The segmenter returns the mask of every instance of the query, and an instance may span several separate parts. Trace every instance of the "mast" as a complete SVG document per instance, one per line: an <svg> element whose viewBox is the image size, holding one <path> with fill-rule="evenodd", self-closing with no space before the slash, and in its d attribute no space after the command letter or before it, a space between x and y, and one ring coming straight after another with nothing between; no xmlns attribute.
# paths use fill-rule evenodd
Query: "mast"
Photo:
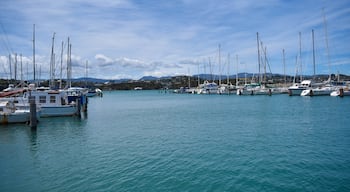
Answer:
<svg viewBox="0 0 350 192"><path fill-rule="evenodd" d="M313 53L313 74L314 78L313 76L314 79L316 74L315 61L315 54L314 39L314 31L312 28L312 39Z"/></svg>
<svg viewBox="0 0 350 192"><path fill-rule="evenodd" d="M283 48L283 63L284 77L284 82L286 88L286 78L285 65L285 51Z"/></svg>
<svg viewBox="0 0 350 192"><path fill-rule="evenodd" d="M230 54L228 54L228 58L227 71L227 85L229 85L229 76L230 62Z"/></svg>
<svg viewBox="0 0 350 192"><path fill-rule="evenodd" d="M198 62L198 74L197 79L198 77L197 82L198 80L197 85L199 88L200 84L200 62Z"/></svg>
<svg viewBox="0 0 350 192"><path fill-rule="evenodd" d="M68 36L67 45L67 59L66 57L67 61L65 62L67 62L66 71L67 75L66 73L67 77L67 80L66 85L67 89L69 87L68 83L69 85L68 79L69 81L69 49L70 41L69 43L69 38Z"/></svg>
<svg viewBox="0 0 350 192"><path fill-rule="evenodd" d="M16 83L17 80L17 53L15 53L15 57L14 70L14 77Z"/></svg>
<svg viewBox="0 0 350 192"><path fill-rule="evenodd" d="M86 60L85 69L86 67L85 76L85 85L87 88L87 84L88 72L88 60Z"/></svg>
<svg viewBox="0 0 350 192"><path fill-rule="evenodd" d="M23 82L23 67L22 58L22 54L20 54L20 68L21 72L20 75L21 85ZM23 86L22 84L21 86Z"/></svg>
<svg viewBox="0 0 350 192"><path fill-rule="evenodd" d="M64 43L62 40L61 54L61 58L60 61L61 59L60 68L60 80L59 89L62 89L62 78L63 64L63 51Z"/></svg>
<svg viewBox="0 0 350 192"><path fill-rule="evenodd" d="M266 83L267 83L266 72L267 58L267 54L266 56L267 52L266 54L267 50L266 46L265 45L264 52L264 78L263 82Z"/></svg>
<svg viewBox="0 0 350 192"><path fill-rule="evenodd" d="M259 84L261 81L261 79L260 74L261 76L260 67L260 55L259 40L259 35L257 31L257 42L258 56L258 65L259 79Z"/></svg>
<svg viewBox="0 0 350 192"><path fill-rule="evenodd" d="M190 89L191 88L190 75L190 69L188 67L188 88Z"/></svg>
<svg viewBox="0 0 350 192"><path fill-rule="evenodd" d="M219 43L219 85L221 85L221 51L220 53L221 49L220 51L221 47L221 46Z"/></svg>
<svg viewBox="0 0 350 192"><path fill-rule="evenodd" d="M239 63L238 60L238 56L236 53L236 86L238 86L238 67Z"/></svg>
<svg viewBox="0 0 350 192"><path fill-rule="evenodd" d="M10 82L12 79L12 63L11 62L12 58L10 53L9 56L9 61L10 75Z"/></svg>
<svg viewBox="0 0 350 192"><path fill-rule="evenodd" d="M214 81L213 78L212 68L211 63L210 56L209 58L209 66L211 77L211 81L213 82Z"/></svg>
<svg viewBox="0 0 350 192"><path fill-rule="evenodd" d="M35 61L35 24L33 24L33 80L35 84L36 82L36 68L35 64L36 66Z"/></svg>
<svg viewBox="0 0 350 192"><path fill-rule="evenodd" d="M303 79L302 72L302 62L301 55L302 57L301 50L301 32L299 32L299 52L300 66L300 81L304 80Z"/></svg>
<svg viewBox="0 0 350 192"><path fill-rule="evenodd" d="M71 49L70 51L71 47L70 40L68 36L67 51L67 69L66 67L67 73L67 82L66 87L68 87L66 88L71 87L71 81L70 70L71 70L70 66L71 58L70 60Z"/></svg>
<svg viewBox="0 0 350 192"><path fill-rule="evenodd" d="M325 39L326 43L327 55L327 59L329 71L329 79L331 79L331 74L330 63L331 63L330 59L329 48L328 37L328 33L327 26L326 17L324 11L324 9L322 9L323 15L325 33L326 38Z"/></svg>
<svg viewBox="0 0 350 192"><path fill-rule="evenodd" d="M71 87L71 85L72 71L71 58L71 54L72 44L70 44L69 47L69 87Z"/></svg>
<svg viewBox="0 0 350 192"><path fill-rule="evenodd" d="M54 61L55 60L54 56L55 58L54 53L54 44L55 32L53 33L52 42L51 56L50 67L50 88L54 88Z"/></svg>

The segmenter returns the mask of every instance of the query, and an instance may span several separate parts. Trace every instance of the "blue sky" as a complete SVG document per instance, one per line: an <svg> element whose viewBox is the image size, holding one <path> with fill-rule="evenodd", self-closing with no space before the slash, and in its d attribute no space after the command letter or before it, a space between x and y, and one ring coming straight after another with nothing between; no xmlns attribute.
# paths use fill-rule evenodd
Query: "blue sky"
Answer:
<svg viewBox="0 0 350 192"><path fill-rule="evenodd" d="M50 59L53 33L55 33L54 48L56 59L55 76L60 77L61 44L64 43L64 61L67 49L67 38L70 38L72 46L73 78L84 77L86 73L86 63L88 63L88 76L107 79L131 78L136 79L149 75L156 76L181 75L204 73L233 74L246 71L253 73L258 73L257 39L256 35L258 31L272 73L284 73L282 50L285 49L285 70L287 74L294 75L296 71L303 74L313 74L312 57L312 41L311 30L315 31L316 74L340 73L350 75L350 2L346 0L322 0L318 1L308 0L267 0L263 1L245 0L175 0L171 1L151 0L64 0L47 2L46 0L5 0L0 2L0 78L10 78L8 55L12 54L12 63L16 62L13 54L18 53L17 62L20 67L20 53L22 57L23 79L33 78L32 55L32 44L33 24L35 24L36 36L36 62L41 78L49 78ZM326 48L325 15L327 34L329 52ZM17 72L17 78L19 79L21 72ZM62 62L64 69L67 62ZM299 31L302 37L299 41ZM65 69L62 76L66 76Z"/></svg>

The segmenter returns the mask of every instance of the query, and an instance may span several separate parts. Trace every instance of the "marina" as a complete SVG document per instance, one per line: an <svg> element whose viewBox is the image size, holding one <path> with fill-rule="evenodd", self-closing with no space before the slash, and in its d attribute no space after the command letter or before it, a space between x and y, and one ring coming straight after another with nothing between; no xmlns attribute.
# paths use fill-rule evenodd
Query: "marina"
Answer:
<svg viewBox="0 0 350 192"><path fill-rule="evenodd" d="M88 112L81 117L64 117L42 118L35 131L23 124L0 126L0 150L1 154L0 161L0 191L187 191L344 191L348 191L350 187L349 173L350 141L349 123L350 98L326 97L291 97L284 95L242 97L235 95L209 95L160 93L159 91L104 91L104 98L96 97L89 99Z"/></svg>
<svg viewBox="0 0 350 192"><path fill-rule="evenodd" d="M229 1L191 0L169 1L141 0L109 0L99 1L87 0L67 1L16 1L0 1L0 192L82 191L153 192L281 192L310 191L325 192L350 191L350 53L349 0L321 1L304 0L286 1L251 1L241 0Z"/></svg>

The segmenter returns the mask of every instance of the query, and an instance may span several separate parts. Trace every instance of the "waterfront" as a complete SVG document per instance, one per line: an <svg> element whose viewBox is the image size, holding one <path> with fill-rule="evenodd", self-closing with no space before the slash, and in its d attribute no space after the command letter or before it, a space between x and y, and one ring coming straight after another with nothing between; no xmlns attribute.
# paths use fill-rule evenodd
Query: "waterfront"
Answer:
<svg viewBox="0 0 350 192"><path fill-rule="evenodd" d="M0 191L350 191L350 99L334 97L290 97L285 95L263 96L209 95L166 94L154 91L113 91L104 93L104 98L93 98L89 100L88 113L81 119L75 117L42 119L35 132L25 125L0 126Z"/></svg>

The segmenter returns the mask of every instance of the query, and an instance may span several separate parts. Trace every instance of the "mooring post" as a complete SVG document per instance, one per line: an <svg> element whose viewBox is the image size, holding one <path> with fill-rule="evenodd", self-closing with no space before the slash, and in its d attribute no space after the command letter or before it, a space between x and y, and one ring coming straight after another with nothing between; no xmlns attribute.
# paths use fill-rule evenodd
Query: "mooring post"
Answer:
<svg viewBox="0 0 350 192"><path fill-rule="evenodd" d="M79 95L76 99L77 110L77 114L80 118L81 116L81 100Z"/></svg>
<svg viewBox="0 0 350 192"><path fill-rule="evenodd" d="M342 97L344 96L344 89L342 88L340 89L339 90L339 94L340 92L339 96Z"/></svg>
<svg viewBox="0 0 350 192"><path fill-rule="evenodd" d="M35 100L35 96L29 96L30 112L30 120L29 124L31 128L36 129L37 127L37 113Z"/></svg>

